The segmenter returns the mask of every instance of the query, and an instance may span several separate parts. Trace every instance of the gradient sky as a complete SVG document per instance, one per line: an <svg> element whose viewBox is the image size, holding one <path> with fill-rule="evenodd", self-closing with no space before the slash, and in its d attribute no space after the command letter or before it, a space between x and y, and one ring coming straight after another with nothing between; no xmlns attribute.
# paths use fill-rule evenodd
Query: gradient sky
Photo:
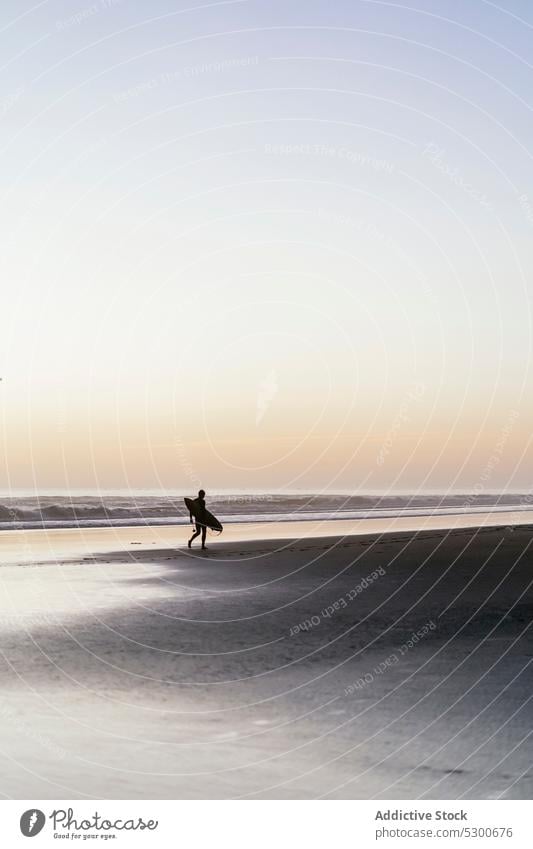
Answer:
<svg viewBox="0 0 533 849"><path fill-rule="evenodd" d="M483 0L414 0L413 5L369 0L245 0L222 3L152 1L4 0L0 14L0 138L2 173L2 272L4 308L0 319L0 394L4 450L1 487L197 489L404 490L441 489L527 490L531 487L533 194L533 6L525 0L497 4Z"/></svg>

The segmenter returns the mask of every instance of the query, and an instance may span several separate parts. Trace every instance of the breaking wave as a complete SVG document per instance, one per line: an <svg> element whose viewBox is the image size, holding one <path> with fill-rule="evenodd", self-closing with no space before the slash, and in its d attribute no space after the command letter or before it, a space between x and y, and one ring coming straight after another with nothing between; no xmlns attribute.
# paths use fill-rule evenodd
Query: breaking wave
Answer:
<svg viewBox="0 0 533 849"><path fill-rule="evenodd" d="M531 509L531 498L514 494L470 496L463 494L448 496L433 495L399 496L362 495L358 496L334 495L214 495L208 499L208 508L224 522L250 522L372 518L395 516L415 516L472 513L485 511L498 512ZM0 530L50 528L159 525L178 525L187 523L190 519L181 496L132 495L78 496L15 496L0 498Z"/></svg>

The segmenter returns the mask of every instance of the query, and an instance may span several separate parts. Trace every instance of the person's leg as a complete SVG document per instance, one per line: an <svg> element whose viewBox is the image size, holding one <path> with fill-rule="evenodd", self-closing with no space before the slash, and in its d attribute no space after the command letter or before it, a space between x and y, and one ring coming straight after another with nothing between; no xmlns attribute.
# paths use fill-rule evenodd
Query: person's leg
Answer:
<svg viewBox="0 0 533 849"><path fill-rule="evenodd" d="M206 549L206 536L207 528L208 527L204 526L202 528L202 549Z"/></svg>
<svg viewBox="0 0 533 849"><path fill-rule="evenodd" d="M192 536L188 542L188 547L191 548L192 542L193 542L195 538L199 536L201 532L201 529L199 525L195 525L195 530Z"/></svg>

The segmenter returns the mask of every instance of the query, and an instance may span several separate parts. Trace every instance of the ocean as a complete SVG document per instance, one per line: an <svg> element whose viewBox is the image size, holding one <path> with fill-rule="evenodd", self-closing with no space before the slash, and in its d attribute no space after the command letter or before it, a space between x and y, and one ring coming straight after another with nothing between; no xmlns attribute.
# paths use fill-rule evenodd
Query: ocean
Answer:
<svg viewBox="0 0 533 849"><path fill-rule="evenodd" d="M207 499L208 508L224 523L339 520L418 516L458 515L488 512L512 512L531 509L533 500L531 494L510 493L456 494L365 494L357 495L335 494L256 494L214 494ZM48 494L39 496L20 494L0 496L0 530L51 528L114 527L169 525L183 525L189 523L189 516L184 504L182 494L150 494L131 492L118 494Z"/></svg>

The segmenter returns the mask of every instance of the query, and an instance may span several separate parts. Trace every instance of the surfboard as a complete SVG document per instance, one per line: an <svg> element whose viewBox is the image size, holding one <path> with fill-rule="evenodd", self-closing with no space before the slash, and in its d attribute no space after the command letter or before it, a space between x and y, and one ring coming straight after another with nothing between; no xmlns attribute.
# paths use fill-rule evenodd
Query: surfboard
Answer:
<svg viewBox="0 0 533 849"><path fill-rule="evenodd" d="M222 532L223 526L215 516L207 510L205 512L204 517L201 522L197 517L198 517L197 503L192 499L185 496L184 501L188 511L192 514L197 524L204 525L214 531Z"/></svg>

